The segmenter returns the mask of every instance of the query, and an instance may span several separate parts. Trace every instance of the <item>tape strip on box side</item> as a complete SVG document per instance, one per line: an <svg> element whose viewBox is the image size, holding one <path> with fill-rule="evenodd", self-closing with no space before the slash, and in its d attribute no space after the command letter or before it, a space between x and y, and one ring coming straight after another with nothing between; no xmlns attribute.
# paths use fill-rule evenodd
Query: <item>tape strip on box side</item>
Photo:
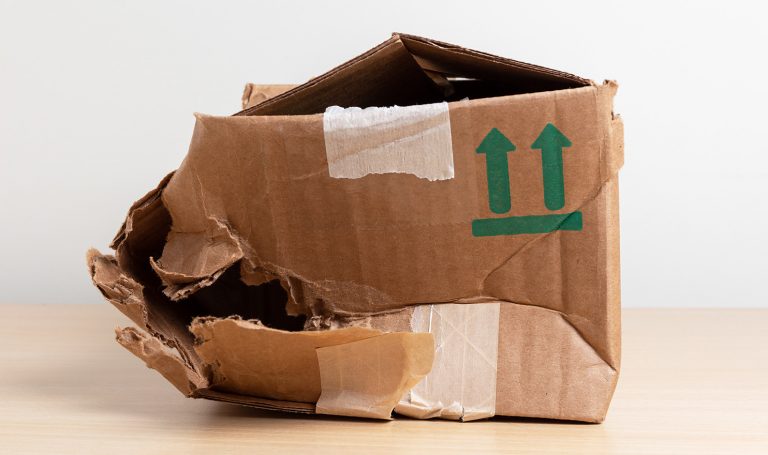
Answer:
<svg viewBox="0 0 768 455"><path fill-rule="evenodd" d="M417 418L441 418L466 421L487 418L495 416L498 341L500 302L477 304L450 304L415 306L411 321L412 329L416 332L429 332L435 336L435 358L432 370L420 383L403 396L395 411L401 414Z"/></svg>
<svg viewBox="0 0 768 455"><path fill-rule="evenodd" d="M324 137L329 173L332 178L357 179L369 174L406 173L432 181L454 179L454 164L448 103L443 102L434 104L389 107L345 108L334 106L328 107L323 116Z"/></svg>

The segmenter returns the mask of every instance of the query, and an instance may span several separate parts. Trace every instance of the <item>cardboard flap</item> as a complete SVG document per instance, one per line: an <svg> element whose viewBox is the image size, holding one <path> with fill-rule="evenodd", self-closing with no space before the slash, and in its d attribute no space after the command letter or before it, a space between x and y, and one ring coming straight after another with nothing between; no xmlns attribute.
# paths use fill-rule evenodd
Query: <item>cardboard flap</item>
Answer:
<svg viewBox="0 0 768 455"><path fill-rule="evenodd" d="M439 41L406 34L396 34L414 56L419 65L426 70L440 74L446 78L457 77L477 81L493 82L508 85L515 90L504 94L529 93L586 86L592 84L589 80L564 72L540 66L505 58Z"/></svg>
<svg viewBox="0 0 768 455"><path fill-rule="evenodd" d="M164 293L173 300L179 300L212 283L227 269L242 258L244 254L238 238L234 235L226 224L214 218L207 218L206 230L194 232L170 232L161 257L158 261L150 257L151 266L160 278L165 286Z"/></svg>
<svg viewBox="0 0 768 455"><path fill-rule="evenodd" d="M197 338L196 350L206 364L211 390L291 402L316 403L320 399L318 412L377 418L388 418L401 396L431 370L434 346L432 334L386 333L371 328L351 327L336 330L291 332L267 328L257 321L249 321L236 318L197 318L189 328Z"/></svg>
<svg viewBox="0 0 768 455"><path fill-rule="evenodd" d="M168 347L177 350L187 366L193 369L199 363L191 349L192 337L185 327L187 320L191 320L191 312L196 311L195 307L170 306L168 299L155 289L147 288L136 280L119 265L118 260L113 256L100 254L96 249L89 249L86 260L92 280L105 298L141 328Z"/></svg>
<svg viewBox="0 0 768 455"><path fill-rule="evenodd" d="M392 38L367 52L303 84L242 111L237 115L299 115L321 113L328 107L336 105L341 107L404 106L458 100L469 97L470 99L573 88L591 85L590 81L568 73L492 55L429 39L403 34L393 34Z"/></svg>
<svg viewBox="0 0 768 455"><path fill-rule="evenodd" d="M343 107L362 106L381 106L423 104L442 101L442 91L425 73L399 39L393 38L326 73L282 94L243 111L242 115L297 115L321 113L329 106L338 105Z"/></svg>

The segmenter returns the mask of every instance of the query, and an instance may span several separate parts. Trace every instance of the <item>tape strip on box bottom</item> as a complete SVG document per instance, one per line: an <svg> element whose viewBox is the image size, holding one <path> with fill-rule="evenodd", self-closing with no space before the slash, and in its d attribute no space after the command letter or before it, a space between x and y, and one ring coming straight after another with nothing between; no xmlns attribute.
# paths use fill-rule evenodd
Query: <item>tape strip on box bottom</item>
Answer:
<svg viewBox="0 0 768 455"><path fill-rule="evenodd" d="M396 413L417 418L439 418L468 421L492 417L495 413L498 343L500 302L477 304L447 304L418 306L414 310L411 321L412 331L432 333L435 339L435 358L431 372L418 384L404 395L395 409Z"/></svg>

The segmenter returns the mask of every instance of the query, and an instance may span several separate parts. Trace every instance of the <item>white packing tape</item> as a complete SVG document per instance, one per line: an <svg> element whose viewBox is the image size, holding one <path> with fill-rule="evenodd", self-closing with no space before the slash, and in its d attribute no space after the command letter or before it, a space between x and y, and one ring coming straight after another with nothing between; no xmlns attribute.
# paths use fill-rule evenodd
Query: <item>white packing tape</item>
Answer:
<svg viewBox="0 0 768 455"><path fill-rule="evenodd" d="M323 117L324 135L330 177L356 179L370 174L405 173L433 181L455 178L448 103L393 107L343 108L336 106L328 107Z"/></svg>
<svg viewBox="0 0 768 455"><path fill-rule="evenodd" d="M416 332L431 332L435 338L435 358L431 372L402 398L395 411L401 414L418 418L440 418L469 421L495 416L498 342L500 303L422 305L415 307L411 320L412 330Z"/></svg>

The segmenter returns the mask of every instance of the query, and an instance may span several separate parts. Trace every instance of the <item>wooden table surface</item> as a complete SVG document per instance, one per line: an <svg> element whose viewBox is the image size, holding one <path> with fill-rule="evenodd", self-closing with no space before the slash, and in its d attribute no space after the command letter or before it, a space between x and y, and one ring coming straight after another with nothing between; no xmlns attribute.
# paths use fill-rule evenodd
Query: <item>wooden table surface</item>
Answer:
<svg viewBox="0 0 768 455"><path fill-rule="evenodd" d="M598 425L504 418L468 423L399 419L385 423L343 418L287 415L260 411L233 405L184 398L157 374L114 342L112 329L128 321L109 305L24 305L0 304L0 453L90 454L151 453L201 454L299 452L305 454L328 453L483 453L490 452L575 454L641 453L646 454L768 454L768 310L624 310L624 344L623 366L618 388L605 423Z"/></svg>

